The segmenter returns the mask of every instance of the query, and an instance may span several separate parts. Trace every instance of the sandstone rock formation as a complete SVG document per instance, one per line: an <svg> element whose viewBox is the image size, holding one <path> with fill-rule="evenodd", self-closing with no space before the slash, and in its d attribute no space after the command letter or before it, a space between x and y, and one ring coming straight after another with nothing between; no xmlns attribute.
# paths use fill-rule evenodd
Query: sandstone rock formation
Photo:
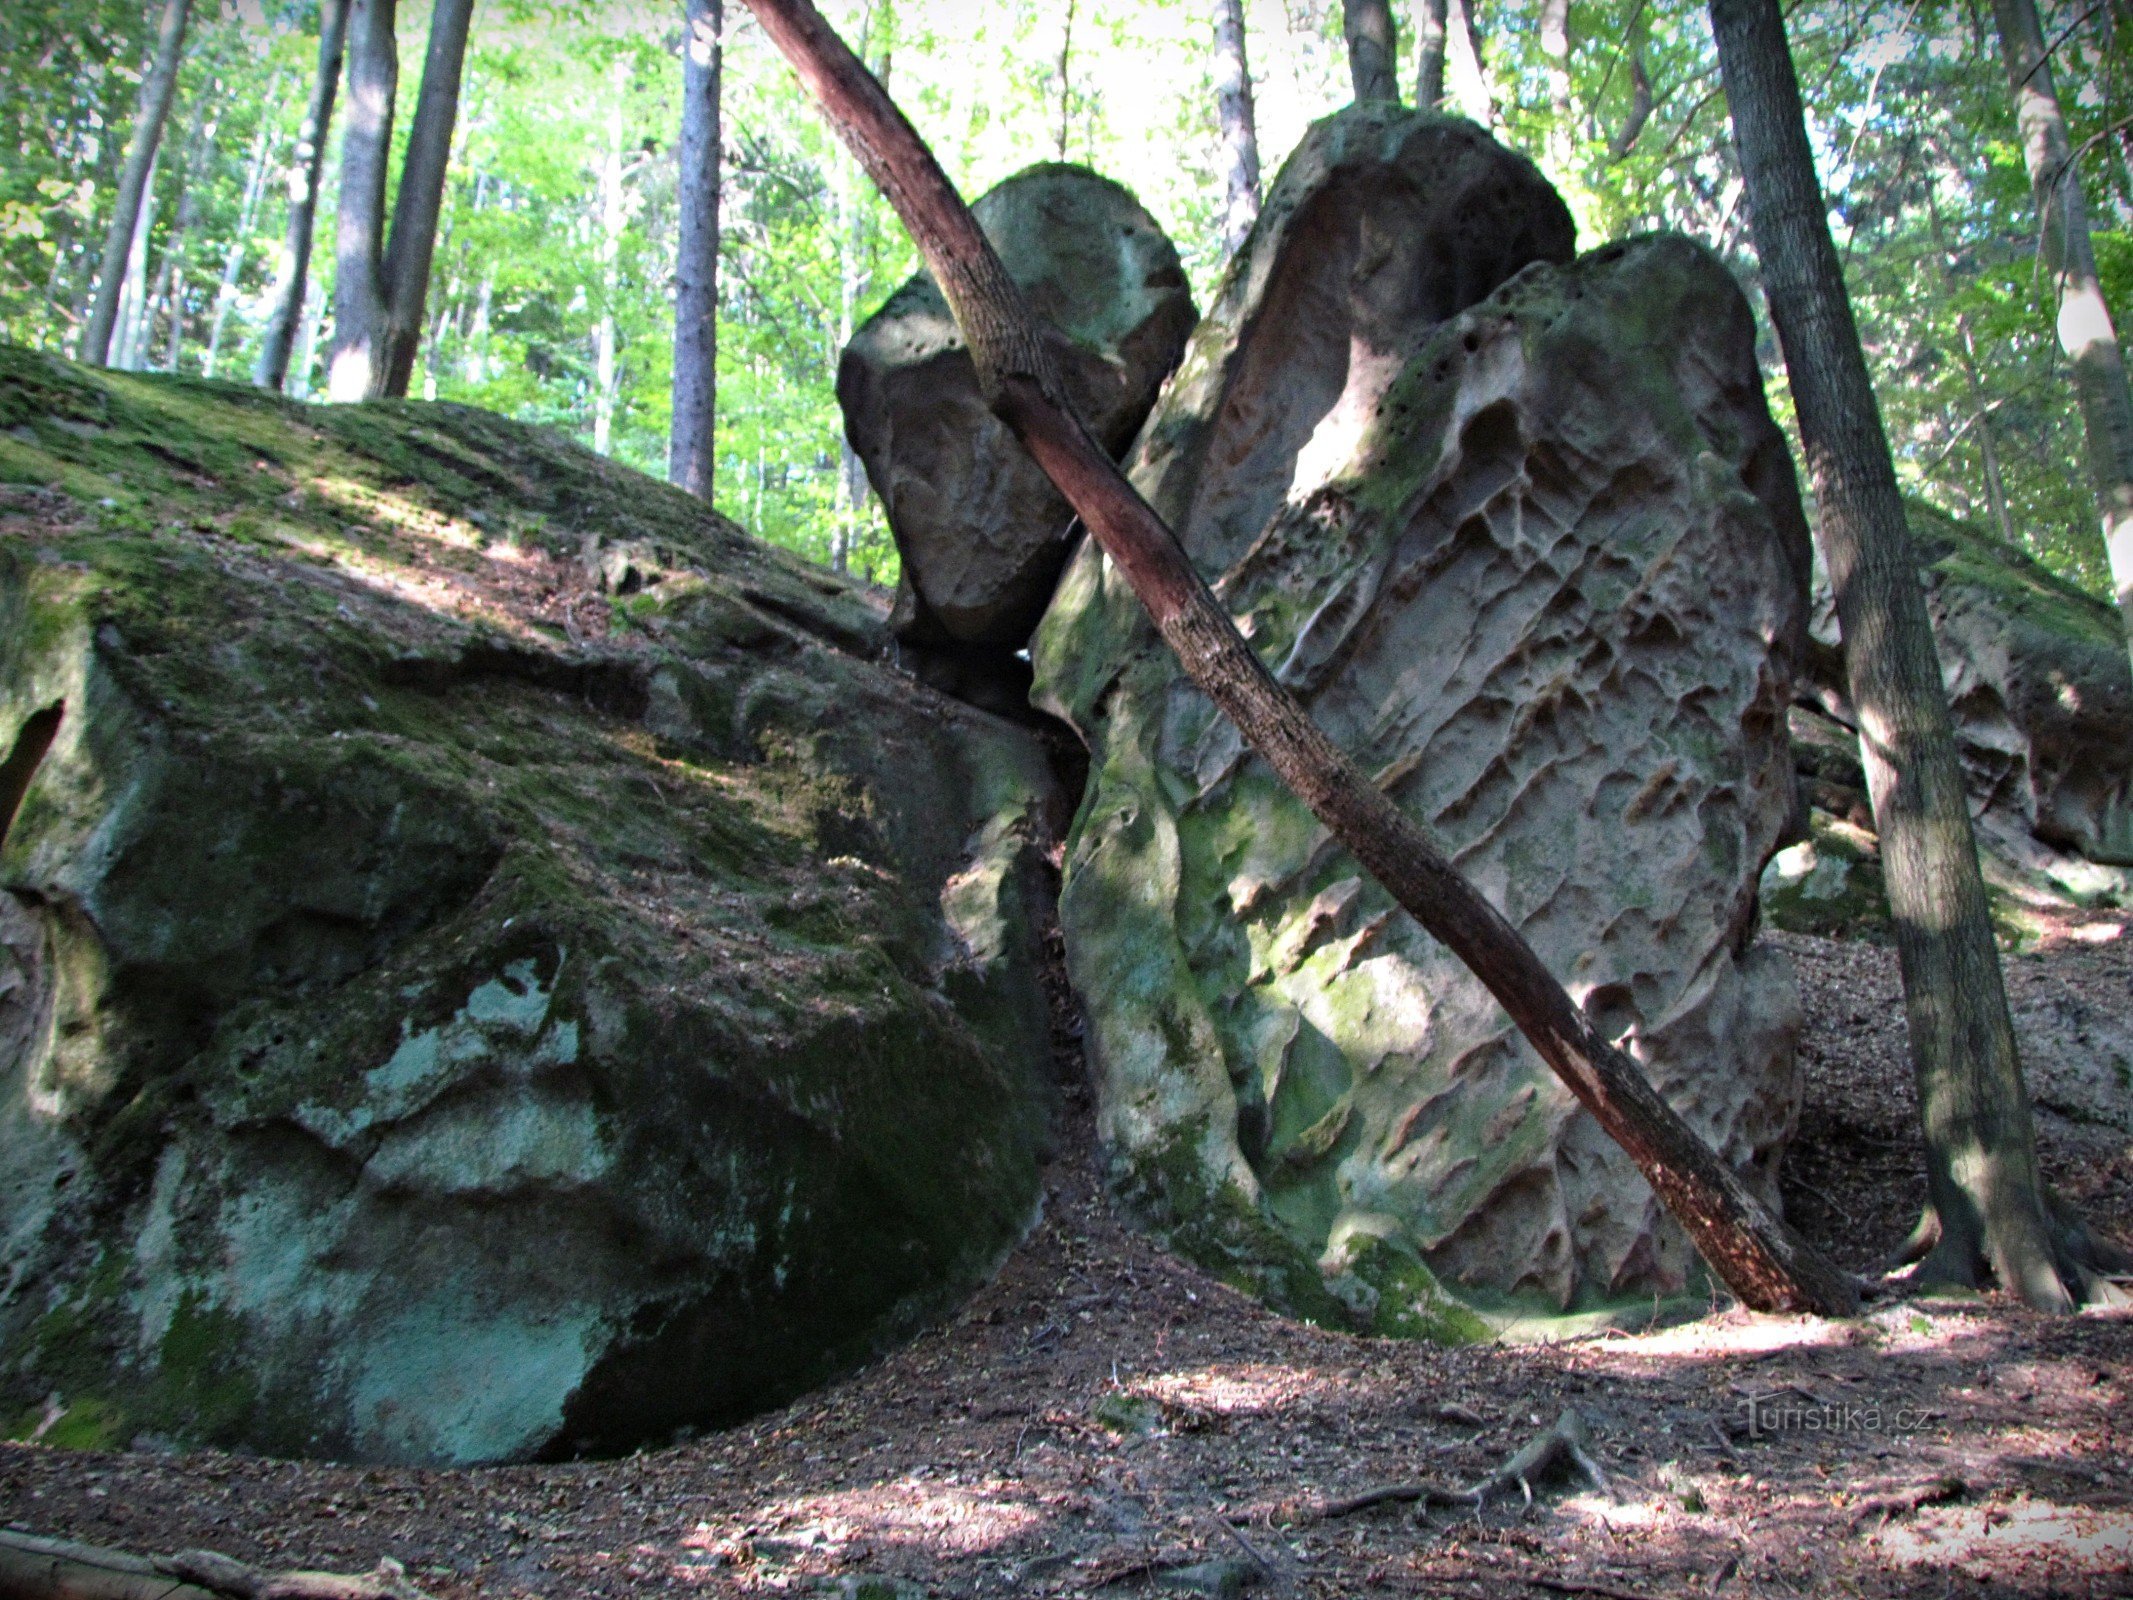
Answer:
<svg viewBox="0 0 2133 1600"><path fill-rule="evenodd" d="M903 581L892 622L898 635L915 646L978 647L1004 656L1020 649L1043 611L1071 542L1072 511L985 404L954 318L930 277L920 272L857 331L841 359L837 387L849 438L886 510L902 561ZM974 213L1034 310L1055 332L1054 355L1093 433L1115 455L1128 446L1184 346L1196 314L1176 252L1160 228L1124 187L1078 166L1045 163L1008 179L974 203Z"/></svg>
<svg viewBox="0 0 2133 1600"><path fill-rule="evenodd" d="M688 498L545 434L456 407L386 405L311 411L241 390L101 374L0 350L0 757L6 828L0 872L0 1399L16 1412L60 1396L59 1437L121 1445L138 1434L355 1459L452 1462L624 1448L775 1404L936 1313L983 1274L1030 1217L1049 1089L1039 938L1048 907L1041 856L1058 802L1041 749L1023 732L920 690L876 664L887 637L857 588L753 542Z"/></svg>
<svg viewBox="0 0 2133 1600"><path fill-rule="evenodd" d="M1805 633L1810 552L1790 463L1764 405L1747 304L1717 259L1673 237L1612 246L1567 266L1568 220L1530 168L1466 125L1371 107L1320 125L1278 181L1262 224L1139 443L1130 468L1271 666L1449 850L1708 1138L1767 1186L1795 1118L1796 991L1783 958L1754 947L1756 878L1795 810L1784 718ZM1632 1166L1571 1101L1468 972L1396 910L1182 678L1099 553L1078 554L1032 647L1039 696L1089 740L1093 774L1070 840L1061 909L1071 973L1089 1020L1115 1182L1161 1234L1228 1277L1290 1308L1399 1332L1476 1333L1478 1312L1517 1317L1681 1290L1694 1257Z"/></svg>

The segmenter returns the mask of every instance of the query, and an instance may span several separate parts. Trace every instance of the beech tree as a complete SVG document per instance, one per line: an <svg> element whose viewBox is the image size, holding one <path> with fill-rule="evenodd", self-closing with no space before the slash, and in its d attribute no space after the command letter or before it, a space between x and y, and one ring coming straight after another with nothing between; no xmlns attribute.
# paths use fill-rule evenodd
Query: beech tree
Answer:
<svg viewBox="0 0 2133 1600"><path fill-rule="evenodd" d="M723 0L686 0L683 54L684 97L679 159L679 232L675 280L675 319L668 473L669 481L708 501L714 496L715 461L721 110Z"/></svg>
<svg viewBox="0 0 2133 1600"><path fill-rule="evenodd" d="M1260 167L1251 77L1248 61L1242 0L1215 0L1213 17L1216 107L1222 146L1224 191L1221 231L1224 254L1233 254L1249 235L1260 208Z"/></svg>
<svg viewBox="0 0 2133 1600"><path fill-rule="evenodd" d="M136 252L138 226L174 94L192 0L164 0L154 57L143 83L103 249L97 296L82 334L80 358L101 365L109 360L123 292Z"/></svg>
<svg viewBox="0 0 2133 1600"><path fill-rule="evenodd" d="M2066 357L2085 432L2087 462L2117 599L2133 654L2133 398L2118 337L2100 282L2080 181L2034 0L1994 0L1994 9L2020 137L2037 211L2039 259L2056 292L2058 337Z"/></svg>
<svg viewBox="0 0 2133 1600"><path fill-rule="evenodd" d="M324 156L345 52L349 0L321 0L317 69L288 175L288 210L285 239L270 297L270 305L253 379L259 386L278 391L285 386L291 354L296 345L309 285L309 269Z"/></svg>
<svg viewBox="0 0 2133 1600"><path fill-rule="evenodd" d="M336 247L335 331L329 371L329 395L336 402L406 394L420 340L473 0L435 0L417 108L410 129L388 237L383 219L398 77L395 0L352 0L349 28L349 95Z"/></svg>
<svg viewBox="0 0 2133 1600"><path fill-rule="evenodd" d="M1828 221L1778 0L1711 0L1710 13L1771 316L1779 337L1818 510L1818 536L1833 587L1902 974L1926 1157L1929 1205L1908 1247L1926 1280L1972 1286L1994 1281L2034 1306L2067 1310L2086 1294L2103 1253L2076 1220L2055 1208L2044 1187L1955 741L1905 512Z"/></svg>
<svg viewBox="0 0 2133 1600"><path fill-rule="evenodd" d="M1395 65L1397 59L1395 26L1388 0L1343 0L1343 32L1347 48L1355 101L1359 103L1378 101L1399 102Z"/></svg>
<svg viewBox="0 0 2133 1600"><path fill-rule="evenodd" d="M1415 103L1420 110L1441 110L1445 95L1445 71L1448 40L1449 0L1420 0L1415 9L1417 40Z"/></svg>
<svg viewBox="0 0 2133 1600"><path fill-rule="evenodd" d="M1632 1159L1722 1281L1750 1307L1843 1314L1857 1307L1856 1287L1757 1200L1546 970L1528 943L1351 759L1328 739L1253 652L1166 526L1086 430L1055 367L1042 331L972 216L913 127L807 0L746 0L767 34L790 61L826 119L862 162L903 219L956 318L990 405L1056 486L1119 569L1188 675L1237 726L1248 744L1394 898L1483 981L1545 1062Z"/></svg>

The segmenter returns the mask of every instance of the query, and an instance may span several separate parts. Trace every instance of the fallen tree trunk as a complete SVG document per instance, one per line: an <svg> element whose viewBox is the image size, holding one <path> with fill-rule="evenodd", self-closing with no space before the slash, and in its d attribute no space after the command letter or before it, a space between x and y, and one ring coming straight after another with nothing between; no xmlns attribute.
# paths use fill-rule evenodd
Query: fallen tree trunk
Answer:
<svg viewBox="0 0 2133 1600"><path fill-rule="evenodd" d="M122 1551L0 1530L0 1600L427 1600L389 1557L369 1574L349 1575L311 1571L273 1572L261 1570L212 1551L197 1550L151 1559Z"/></svg>
<svg viewBox="0 0 2133 1600"><path fill-rule="evenodd" d="M955 316L991 405L1061 492L1126 579L1191 679L1231 719L1252 748L1394 898L1486 985L1544 1061L1632 1159L1719 1278L1750 1308L1848 1315L1858 1308L1857 1286L1773 1215L1658 1094L1632 1059L1605 1039L1517 931L1338 747L1325 737L1245 642L1169 530L1085 430L1020 293L929 150L882 88L807 0L745 0L835 129L904 220Z"/></svg>

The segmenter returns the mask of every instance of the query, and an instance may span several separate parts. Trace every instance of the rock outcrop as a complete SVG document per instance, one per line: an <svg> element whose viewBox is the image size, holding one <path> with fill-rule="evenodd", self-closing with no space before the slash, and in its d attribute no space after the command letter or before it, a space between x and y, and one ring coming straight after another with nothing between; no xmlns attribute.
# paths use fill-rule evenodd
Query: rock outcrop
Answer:
<svg viewBox="0 0 2133 1600"><path fill-rule="evenodd" d="M1806 632L1810 551L1788 454L1765 409L1748 308L1723 265L1687 240L1657 237L1607 248L1567 266L1568 220L1530 168L1465 124L1369 108L1321 124L1279 179L1262 223L1138 445L1130 467L1269 665L1505 911L1698 1129L1767 1189L1795 1117L1796 990L1784 959L1754 945L1757 877L1796 809L1784 718ZM1093 773L1069 843L1061 910L1072 978L1088 1016L1116 1185L1160 1233L1225 1276L1289 1308L1395 1332L1478 1333L1483 1315L1563 1312L1683 1289L1694 1257L1630 1163L1575 1106L1468 972L1394 908L1185 681L1100 553L1083 549L1032 646L1039 696L1090 742Z"/></svg>
<svg viewBox="0 0 2133 1600"><path fill-rule="evenodd" d="M120 1443L140 1435L373 1460L463 1462L622 1449L760 1409L862 1359L972 1286L1029 1219L1050 1089L1039 941L1048 913L1043 851L1059 805L1043 752L1025 732L926 692L877 664L889 638L859 589L755 543L691 499L546 434L459 407L394 404L310 410L227 386L124 377L0 349L0 756L0 889L0 1400L38 1416L55 1393L65 1416L45 1437Z"/></svg>
<svg viewBox="0 0 2133 1600"><path fill-rule="evenodd" d="M903 579L892 621L899 637L922 652L933 646L946 662L1021 650L1047 603L1070 544L1072 511L985 404L955 319L929 275L917 274L857 331L841 358L837 387L850 441L883 503L901 558ZM1079 166L1046 163L1009 178L977 201L972 209L1007 269L1053 337L1052 352L1091 430L1114 455L1125 451L1178 358L1197 315L1176 250L1127 189Z"/></svg>
<svg viewBox="0 0 2133 1600"><path fill-rule="evenodd" d="M2133 902L2133 675L2116 609L1975 527L1913 499L1907 505L1998 928L2004 942L2019 946L2033 940L2049 917L2079 907ZM1887 911L1832 596L1817 563L1810 657L1814 668L1792 713L1796 765L1813 814L1810 836L1781 853L1764 876L1764 904L1774 925L1801 932L1886 938Z"/></svg>

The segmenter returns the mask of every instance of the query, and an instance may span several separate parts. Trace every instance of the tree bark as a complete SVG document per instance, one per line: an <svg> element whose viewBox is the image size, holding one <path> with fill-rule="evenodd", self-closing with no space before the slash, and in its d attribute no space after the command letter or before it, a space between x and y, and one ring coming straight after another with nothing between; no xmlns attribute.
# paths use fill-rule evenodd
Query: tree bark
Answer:
<svg viewBox="0 0 2133 1600"><path fill-rule="evenodd" d="M386 303L382 236L397 86L396 0L352 0L348 26L348 113L345 125L336 239L336 273L332 347L329 356L328 395L333 401L357 401L383 392Z"/></svg>
<svg viewBox="0 0 2133 1600"><path fill-rule="evenodd" d="M1225 192L1222 237L1225 254L1233 256L1249 235L1259 213L1261 179L1252 82L1249 67L1242 0L1214 0L1215 85L1217 118L1222 142Z"/></svg>
<svg viewBox="0 0 2133 1600"><path fill-rule="evenodd" d="M2067 1309L2086 1286L2086 1270L2050 1222L1945 693L1901 498L1817 179L1778 0L1711 0L1710 11L1769 306L1781 344L1819 513L1819 536L1834 591L1899 955L1927 1161L1932 1250L1920 1272L1929 1279L1976 1285L1988 1275L2035 1307Z"/></svg>
<svg viewBox="0 0 2133 1600"><path fill-rule="evenodd" d="M679 156L679 219L676 276L676 303L668 473L671 482L708 502L714 499L717 345L723 0L685 0L684 97ZM486 327L486 285L482 321Z"/></svg>
<svg viewBox="0 0 2133 1600"><path fill-rule="evenodd" d="M1351 759L1327 739L1243 640L1172 534L1085 430L1049 355L1041 330L966 207L909 123L806 0L746 0L768 36L792 64L829 123L860 158L906 224L957 319L991 405L1068 500L1128 582L1191 679L1230 717L1253 748L1403 907L1482 979L1550 1068L1632 1158L1720 1278L1750 1307L1844 1314L1856 1308L1855 1286L1765 1209L1550 976L1519 932L1474 889Z"/></svg>
<svg viewBox="0 0 2133 1600"><path fill-rule="evenodd" d="M146 263L157 210L157 180L161 150L151 159L133 241L124 266L118 298L117 324L108 363L119 370L137 370L143 336L142 321L147 299Z"/></svg>
<svg viewBox="0 0 2133 1600"><path fill-rule="evenodd" d="M325 152L345 50L349 0L322 0L316 76L289 173L289 206L286 231L253 380L257 386L279 392L285 387L290 359L296 343L309 287L309 269Z"/></svg>
<svg viewBox="0 0 2133 1600"><path fill-rule="evenodd" d="M2119 341L2099 280L2082 191L2033 0L1993 0L2020 135L2039 219L2039 253L2057 294L2057 334L2069 364L2085 432L2087 461L2121 617L2133 653L2133 398Z"/></svg>
<svg viewBox="0 0 2133 1600"><path fill-rule="evenodd" d="M141 90L131 138L114 199L114 208L104 244L99 289L83 334L80 359L99 366L108 362L128 262L132 254L144 196L174 94L191 0L166 0L160 20L156 53Z"/></svg>
<svg viewBox="0 0 2133 1600"><path fill-rule="evenodd" d="M1547 137L1549 163L1558 182L1568 179L1576 140L1570 71L1569 0L1542 0L1539 18L1539 32L1552 115Z"/></svg>
<svg viewBox="0 0 2133 1600"><path fill-rule="evenodd" d="M434 0L422 78L395 201L390 238L383 257L387 314L383 395L406 396L426 318L426 302L458 109L464 62L474 0Z"/></svg>
<svg viewBox="0 0 2133 1600"><path fill-rule="evenodd" d="M1445 95L1445 73L1448 38L1449 0L1419 0L1416 9L1417 48L1415 104L1421 110L1441 110Z"/></svg>
<svg viewBox="0 0 2133 1600"><path fill-rule="evenodd" d="M1399 102L1395 65L1397 59L1395 29L1388 0L1343 0L1343 31L1347 48L1355 102Z"/></svg>

